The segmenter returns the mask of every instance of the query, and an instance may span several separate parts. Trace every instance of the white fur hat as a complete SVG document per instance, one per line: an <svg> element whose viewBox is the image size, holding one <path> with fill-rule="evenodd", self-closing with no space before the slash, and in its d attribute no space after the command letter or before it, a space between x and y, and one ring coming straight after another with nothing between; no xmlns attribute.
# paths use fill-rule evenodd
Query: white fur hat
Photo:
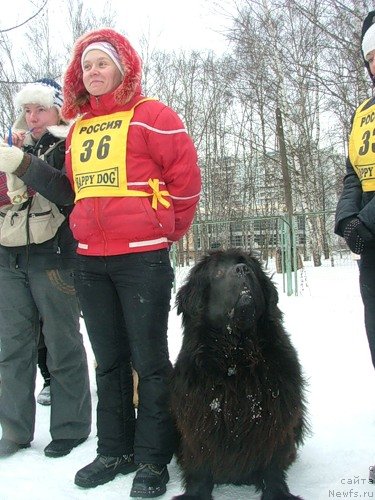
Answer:
<svg viewBox="0 0 375 500"><path fill-rule="evenodd" d="M61 109L63 101L62 87L52 79L44 78L32 83L26 84L16 95L14 101L16 107L20 109L21 113L18 117L14 125L15 128L20 129L27 129L27 125L25 120L23 107L27 104L39 104L47 108L56 107L61 117Z"/></svg>
<svg viewBox="0 0 375 500"><path fill-rule="evenodd" d="M362 48L363 54L366 60L367 55L372 51L375 50L375 24L372 24L368 29L364 35L363 37L362 44Z"/></svg>

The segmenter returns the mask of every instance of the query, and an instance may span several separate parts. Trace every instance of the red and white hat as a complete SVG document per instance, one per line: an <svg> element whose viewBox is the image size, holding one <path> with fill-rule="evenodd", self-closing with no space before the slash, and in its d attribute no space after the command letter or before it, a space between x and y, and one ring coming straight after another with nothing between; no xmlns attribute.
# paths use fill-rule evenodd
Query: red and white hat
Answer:
<svg viewBox="0 0 375 500"><path fill-rule="evenodd" d="M64 103L62 109L62 115L67 119L72 119L85 112L89 98L89 94L83 84L82 58L89 48L94 46L107 53L118 66L123 75L122 83L117 88L114 92L114 96L117 102L121 104L125 104L131 100L137 93L141 93L141 59L126 37L112 29L108 28L101 29L92 31L78 38L73 48L72 58L64 75L63 86ZM104 47L109 51L103 50L103 44L100 48L95 45L102 42L109 44L111 51L106 44Z"/></svg>
<svg viewBox="0 0 375 500"><path fill-rule="evenodd" d="M82 54L81 61L82 68L83 70L85 57L88 52L92 50L99 50L107 54L110 58L115 64L123 76L124 74L124 70L121 64L121 61L119 55L114 47L110 43L106 42L94 42L87 46L84 50Z"/></svg>

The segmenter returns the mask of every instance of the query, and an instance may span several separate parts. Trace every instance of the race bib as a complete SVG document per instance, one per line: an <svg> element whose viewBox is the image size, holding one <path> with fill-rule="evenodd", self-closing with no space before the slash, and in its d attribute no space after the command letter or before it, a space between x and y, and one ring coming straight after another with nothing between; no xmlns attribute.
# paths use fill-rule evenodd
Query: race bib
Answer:
<svg viewBox="0 0 375 500"><path fill-rule="evenodd" d="M71 146L72 169L76 196L76 200L89 197L114 197L125 196L127 191L126 160L126 148L129 125L134 113L134 109L88 119L82 119L76 123L72 137Z"/></svg>
<svg viewBox="0 0 375 500"><path fill-rule="evenodd" d="M349 140L349 158L352 165L357 174L362 186L362 191L375 191L375 114L374 105L363 111L364 104L357 109L354 117L351 134Z"/></svg>

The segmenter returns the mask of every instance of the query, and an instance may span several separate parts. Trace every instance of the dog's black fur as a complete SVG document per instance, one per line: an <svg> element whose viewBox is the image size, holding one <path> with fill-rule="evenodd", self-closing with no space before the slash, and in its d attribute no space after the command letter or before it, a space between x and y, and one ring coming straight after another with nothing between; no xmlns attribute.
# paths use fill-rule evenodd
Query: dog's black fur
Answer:
<svg viewBox="0 0 375 500"><path fill-rule="evenodd" d="M173 373L171 407L180 436L180 443L177 458L183 473L185 493L174 498L203 500L211 499L214 483L253 484L262 494L262 500L280 500L301 498L291 494L286 483L286 470L296 457L296 449L302 442L307 429L304 400L304 382L297 354L282 324L282 315L277 305L278 297L276 288L253 255L237 249L211 252L192 268L186 281L177 294L178 313L182 314L184 333L183 342Z"/></svg>

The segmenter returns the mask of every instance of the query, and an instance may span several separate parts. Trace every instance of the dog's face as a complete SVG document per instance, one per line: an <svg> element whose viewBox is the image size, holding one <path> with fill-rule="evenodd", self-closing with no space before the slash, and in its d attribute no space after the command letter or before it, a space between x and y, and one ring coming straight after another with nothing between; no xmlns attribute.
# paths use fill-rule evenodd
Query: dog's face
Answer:
<svg viewBox="0 0 375 500"><path fill-rule="evenodd" d="M277 292L273 284L263 271L257 259L253 256L237 249L213 252L206 256L191 270L186 283L180 290L177 296L178 312L183 314L185 318L192 318L204 315L207 322L214 327L219 327L223 325L229 325L242 330L251 327L266 311L269 307L277 305Z"/></svg>
<svg viewBox="0 0 375 500"><path fill-rule="evenodd" d="M238 327L244 327L253 323L264 310L264 297L258 281L248 259L238 256L230 254L221 254L220 257L209 262L209 280L207 316L211 325L222 325L225 321Z"/></svg>

